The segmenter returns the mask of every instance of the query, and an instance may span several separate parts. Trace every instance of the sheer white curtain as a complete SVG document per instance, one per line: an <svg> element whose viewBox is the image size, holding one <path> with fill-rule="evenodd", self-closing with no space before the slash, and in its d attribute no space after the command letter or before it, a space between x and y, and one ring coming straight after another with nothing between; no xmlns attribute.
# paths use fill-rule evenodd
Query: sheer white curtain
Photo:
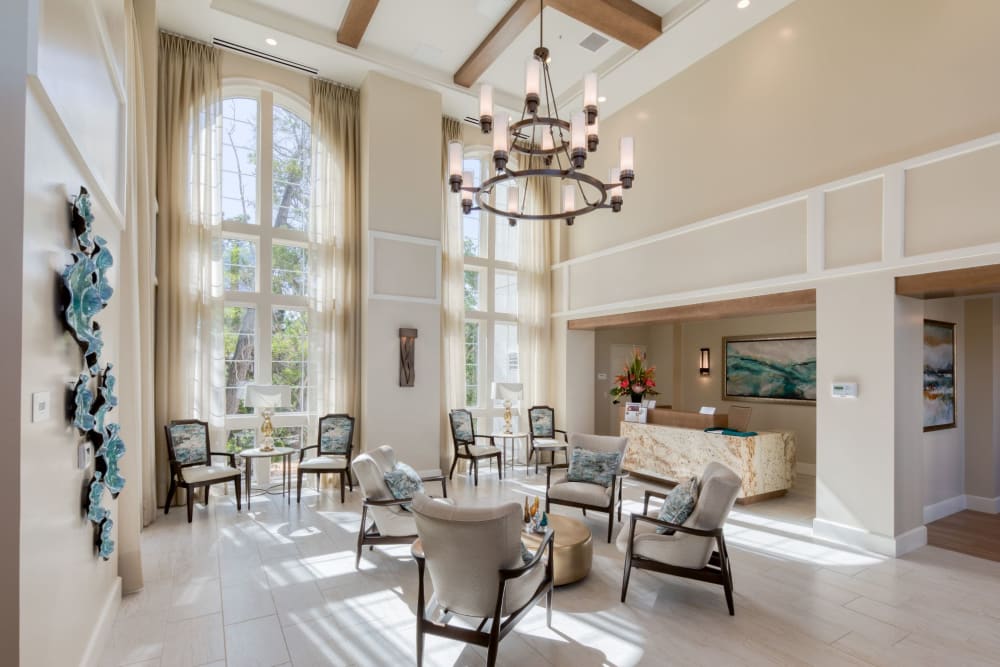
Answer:
<svg viewBox="0 0 1000 667"><path fill-rule="evenodd" d="M551 227L556 221L523 221L518 224L519 237L518 294L518 341L519 371L524 390L521 406L522 424L527 424L527 410L530 406L549 403L550 289ZM527 185L527 209L537 214L550 212L552 197L549 179L540 177L529 177ZM529 163L535 168L543 168L543 162L539 159Z"/></svg>
<svg viewBox="0 0 1000 667"><path fill-rule="evenodd" d="M317 418L329 412L344 412L360 418L360 244L361 222L359 92L328 81L314 79L311 83L311 94L314 183L310 227L309 265L310 279L310 329L309 368L311 431L310 441L314 439ZM360 444L360 421L356 421L354 443Z"/></svg>
<svg viewBox="0 0 1000 667"><path fill-rule="evenodd" d="M173 419L194 418L208 421L214 447L221 448L225 441L224 361L222 339L223 302L220 179L222 89L219 52L213 47L174 35L160 33L157 147L157 199L159 206L156 242L158 287L157 292L155 361L156 375L155 407L159 493L164 495L169 472L162 426Z"/></svg>
<svg viewBox="0 0 1000 667"><path fill-rule="evenodd" d="M442 226L442 323L442 423L441 460L442 470L447 469L452 456L451 433L447 413L452 409L465 407L464 276L464 252L462 222L460 212L459 196L451 193L448 185L447 142L462 139L462 130L460 121L445 116L442 120L442 195L443 203Z"/></svg>

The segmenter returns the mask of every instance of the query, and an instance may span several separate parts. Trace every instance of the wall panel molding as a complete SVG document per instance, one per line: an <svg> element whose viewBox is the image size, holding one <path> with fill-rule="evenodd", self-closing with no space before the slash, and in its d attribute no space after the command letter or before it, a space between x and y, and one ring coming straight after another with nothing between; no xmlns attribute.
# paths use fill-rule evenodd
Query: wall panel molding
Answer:
<svg viewBox="0 0 1000 667"><path fill-rule="evenodd" d="M442 246L440 240L378 231L370 231L368 245L368 299L399 301L412 303L441 304ZM414 246L414 249L431 249L433 259L424 266L400 267L397 263L392 266L405 283L414 278L420 280L419 276L424 270L434 271L433 284L430 289L423 292L405 293L400 289L379 289L377 283L377 271L380 260L379 241Z"/></svg>

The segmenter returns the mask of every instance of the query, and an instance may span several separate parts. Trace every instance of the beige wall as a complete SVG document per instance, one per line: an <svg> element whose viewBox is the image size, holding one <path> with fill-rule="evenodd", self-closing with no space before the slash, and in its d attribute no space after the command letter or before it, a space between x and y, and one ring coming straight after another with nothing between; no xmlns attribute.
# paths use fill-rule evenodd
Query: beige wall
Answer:
<svg viewBox="0 0 1000 667"><path fill-rule="evenodd" d="M1000 312L1000 297L984 297L967 300L964 305L965 330L963 338L968 362L960 386L959 405L964 406L965 422L964 477L964 493L989 500L1000 496L1000 431L997 427L997 417L1000 413L997 378L1000 373L1000 329L997 325Z"/></svg>
<svg viewBox="0 0 1000 667"><path fill-rule="evenodd" d="M363 200L363 226L362 403L362 448L369 449L384 444L392 445L400 459L424 472L443 468L440 449L442 401L440 363L441 304L438 292L441 213L441 95L374 72L368 74L361 89ZM398 328L418 328L415 352L415 387L398 387L399 349ZM399 123L398 109L407 109L407 123ZM426 129L414 134L409 130L413 126ZM401 149L408 158L399 160ZM400 249L409 245L410 253Z"/></svg>
<svg viewBox="0 0 1000 667"><path fill-rule="evenodd" d="M109 26L122 26L124 5L102 4L101 19L95 19L88 1L57 2L46 0L40 7L37 79L30 77L24 137L30 149L24 161L24 192L23 287L20 401L21 507L20 553L20 665L96 664L109 635L120 593L116 557L106 562L96 556L94 526L87 521L82 502L94 468L77 468L77 449L82 437L66 422L67 386L84 369L80 348L60 323L56 288L59 274L74 243L68 220L67 200L84 184L93 196L96 233L107 239L113 256L120 257L123 194L124 105L113 77L122 75L124 63L115 60L115 69L109 70L96 20L107 20ZM105 343L101 363L118 362L119 299L113 298L109 307L97 315ZM51 416L47 421L31 422L31 394L42 390L51 394ZM120 31L112 36L107 52L121 58ZM106 494L105 502L118 522L119 505ZM114 289L121 290L117 268L110 276ZM138 443L128 443L131 457L138 455Z"/></svg>
<svg viewBox="0 0 1000 667"><path fill-rule="evenodd" d="M621 213L602 212L579 219L568 237L567 259L677 227L1000 130L1000 89L994 84L1000 49L995 27L1000 24L1000 3L984 0L943 3L933 0L799 0L601 123L601 149L588 160L588 170L601 175L616 163L618 138L624 134L635 135L637 179Z"/></svg>

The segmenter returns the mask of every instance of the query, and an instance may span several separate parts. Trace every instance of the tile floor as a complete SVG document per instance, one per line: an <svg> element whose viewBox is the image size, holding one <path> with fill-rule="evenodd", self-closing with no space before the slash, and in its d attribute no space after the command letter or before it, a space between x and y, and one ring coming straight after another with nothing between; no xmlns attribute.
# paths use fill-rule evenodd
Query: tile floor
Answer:
<svg viewBox="0 0 1000 667"><path fill-rule="evenodd" d="M736 617L728 617L721 588L638 571L632 577L627 605L619 602L623 557L613 546L596 539L592 574L585 581L556 590L552 629L546 628L543 608L531 612L501 645L500 663L510 665L876 665L1000 665L1000 564L928 546L896 561L812 541L810 534L814 478L801 476L793 492L783 499L735 509L727 528L736 585ZM360 571L354 570L354 546L359 520L359 491L343 506L333 492L320 495L304 490L302 505L287 505L277 497L254 498L252 511L237 513L231 496L214 496L208 509L197 506L194 523L187 525L183 510L159 517L142 535L146 589L123 599L103 665L175 666L414 665L414 613L416 570L404 546L365 552ZM458 502L483 504L544 494L544 475L527 474L521 469L500 483L494 473L481 476L479 490L457 476L450 493ZM483 665L485 651L455 642L429 637L425 665ZM644 484L632 479L626 485L626 513L640 508ZM598 536L604 524L598 515L585 519Z"/></svg>

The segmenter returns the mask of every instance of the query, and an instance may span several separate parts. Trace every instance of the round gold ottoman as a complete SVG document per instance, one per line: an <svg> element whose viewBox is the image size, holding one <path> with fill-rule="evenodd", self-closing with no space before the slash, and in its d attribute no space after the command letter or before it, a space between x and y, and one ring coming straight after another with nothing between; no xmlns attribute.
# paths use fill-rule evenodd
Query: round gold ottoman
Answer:
<svg viewBox="0 0 1000 667"><path fill-rule="evenodd" d="M554 531L553 547L554 585L558 586L579 581L588 575L592 565L593 544L591 531L583 522L563 516L548 514L549 527ZM541 534L524 532L521 539L530 550L536 551L541 542Z"/></svg>

